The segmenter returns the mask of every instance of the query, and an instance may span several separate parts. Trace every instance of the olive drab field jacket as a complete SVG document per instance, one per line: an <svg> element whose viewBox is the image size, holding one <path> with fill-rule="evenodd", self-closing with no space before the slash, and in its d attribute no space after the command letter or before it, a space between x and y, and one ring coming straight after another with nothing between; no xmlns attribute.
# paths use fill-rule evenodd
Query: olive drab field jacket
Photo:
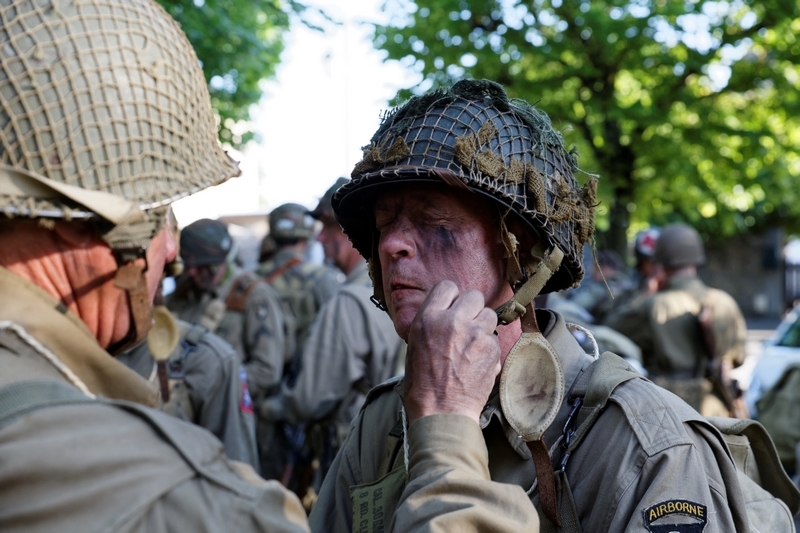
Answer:
<svg viewBox="0 0 800 533"><path fill-rule="evenodd" d="M294 386L268 401L279 418L293 423L329 417L347 427L359 411L368 390L392 376L395 371L395 360L400 352L402 341L395 332L394 325L386 313L376 308L369 299L372 294L372 283L367 270L366 262L362 262L348 275L344 283L322 309L310 331L301 354L301 370Z"/></svg>
<svg viewBox="0 0 800 533"><path fill-rule="evenodd" d="M605 533L662 531L658 527L678 524L681 530L708 533L744 533L748 526L742 495L737 486L735 465L719 433L698 414L672 394L639 377L616 387L602 412L564 464L580 526L585 531ZM402 399L402 382L398 381L373 389L334 462L310 517L312 530L342 533L356 531L357 510L352 503L360 487L381 486L383 476L403 466L397 459L403 441L398 422ZM494 394L481 415L482 441L474 445L487 448L490 479L527 491L532 502L538 503L535 468L528 447L506 421L500 408L498 397ZM545 310L537 312L537 321L561 360L567 385L565 399L584 370L592 364L593 358L583 352L566 327L561 315ZM554 422L544 436L556 466L563 460L564 427L574 406L565 400ZM477 517L491 512L490 508L482 509L480 503L465 503ZM394 497L382 490L382 495L390 504Z"/></svg>
<svg viewBox="0 0 800 533"><path fill-rule="evenodd" d="M296 322L295 341L296 350L301 350L310 328L322 306L330 299L340 284L337 275L344 276L329 267L308 262L300 253L288 251L279 251L269 260L261 264L257 273L266 280L292 312Z"/></svg>
<svg viewBox="0 0 800 533"><path fill-rule="evenodd" d="M177 317L188 322L202 324L232 345L241 358L247 373L249 391L256 403L276 391L283 374L284 362L294 350L294 319L285 310L277 294L263 280L253 273L233 271L213 294L192 289L187 281L181 283L174 293L165 298L165 304Z"/></svg>
<svg viewBox="0 0 800 533"><path fill-rule="evenodd" d="M173 531L307 532L305 513L298 499L275 482L247 482L240 473L244 466L225 459L221 443L207 430L143 406L155 406L159 396L154 386L104 351L82 321L44 291L0 267L0 458L0 530L5 532L102 531L155 533Z"/></svg>

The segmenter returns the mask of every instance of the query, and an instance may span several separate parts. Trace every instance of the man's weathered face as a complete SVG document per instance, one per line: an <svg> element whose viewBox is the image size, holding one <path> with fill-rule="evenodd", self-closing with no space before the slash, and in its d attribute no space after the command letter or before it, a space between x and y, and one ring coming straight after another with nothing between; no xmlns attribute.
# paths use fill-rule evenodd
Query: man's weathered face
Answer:
<svg viewBox="0 0 800 533"><path fill-rule="evenodd" d="M475 289L484 295L486 306L495 307L509 299L513 293L504 276L505 264L501 239L492 204L477 194L436 185L415 185L400 186L385 193L376 201L374 212L379 238L379 255L382 271L383 285L388 311L400 336L407 339L411 323L429 292L439 281L448 280L455 282L460 291Z"/></svg>

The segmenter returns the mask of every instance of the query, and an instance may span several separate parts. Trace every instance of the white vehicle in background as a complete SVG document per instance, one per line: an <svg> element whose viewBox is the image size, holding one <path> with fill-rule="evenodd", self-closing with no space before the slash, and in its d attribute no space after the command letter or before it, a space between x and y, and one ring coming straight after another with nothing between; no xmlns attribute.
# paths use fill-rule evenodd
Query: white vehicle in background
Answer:
<svg viewBox="0 0 800 533"><path fill-rule="evenodd" d="M786 316L776 329L772 337L764 341L763 354L753 370L749 386L745 398L751 417L758 419L757 402L777 383L787 368L792 365L800 365L800 305L798 305Z"/></svg>

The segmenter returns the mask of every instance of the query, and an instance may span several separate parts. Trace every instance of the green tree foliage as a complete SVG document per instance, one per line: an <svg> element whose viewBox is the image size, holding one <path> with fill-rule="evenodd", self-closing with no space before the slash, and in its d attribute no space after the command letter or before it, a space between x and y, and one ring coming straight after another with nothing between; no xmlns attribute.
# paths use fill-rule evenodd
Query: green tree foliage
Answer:
<svg viewBox="0 0 800 533"><path fill-rule="evenodd" d="M580 151L582 169L600 175L599 229L605 230L605 245L624 252L626 235L646 225L684 219L712 238L782 225L792 231L800 231L800 103L800 4L795 0L532 0L390 0L385 8L394 14L389 25L376 27L375 45L424 76L417 92L464 77L493 79L503 84L511 95L537 103Z"/></svg>
<svg viewBox="0 0 800 533"><path fill-rule="evenodd" d="M220 140L237 148L241 147L254 137L248 107L258 102L262 93L258 82L273 76L284 47L283 37L290 25L290 12L302 12L306 8L297 2L280 0L157 0L179 23L193 46L201 63L208 83L213 106L220 118Z"/></svg>

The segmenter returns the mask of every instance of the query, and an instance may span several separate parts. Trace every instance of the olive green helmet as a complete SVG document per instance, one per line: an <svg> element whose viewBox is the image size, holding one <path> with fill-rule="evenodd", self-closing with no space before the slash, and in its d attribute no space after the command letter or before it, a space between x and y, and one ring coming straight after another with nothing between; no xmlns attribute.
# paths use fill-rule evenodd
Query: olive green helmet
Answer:
<svg viewBox="0 0 800 533"><path fill-rule="evenodd" d="M695 266L703 264L705 260L704 246L698 232L692 227L682 223L675 223L666 226L662 229L655 246L654 260L668 268L680 268L686 266Z"/></svg>
<svg viewBox="0 0 800 533"><path fill-rule="evenodd" d="M517 269L509 262L509 281L515 285L532 277L534 266L557 250L564 255L559 267L557 263L536 292L549 292L577 286L583 277L582 248L593 236L596 181L592 176L582 189L574 177L577 167L576 156L566 150L561 135L553 129L549 117L524 101L509 98L499 84L486 80L457 82L450 90L438 90L413 98L404 105L387 114L352 173L352 180L337 191L332 203L337 219L357 249L374 264L375 229L372 207L375 196L388 185L400 182L437 182L468 189L487 196L496 202L500 212L507 249L517 257ZM540 251L516 250L516 240L509 237L504 221L512 213L519 217L541 245ZM376 300L383 300L376 280Z"/></svg>
<svg viewBox="0 0 800 533"><path fill-rule="evenodd" d="M145 246L154 233L140 226L175 200L224 181L239 173L237 166L220 148L206 83L196 55L177 23L152 0L87 0L79 2L57 2L50 0L0 0L0 18L3 30L0 34L0 213L31 218L100 219L114 226L137 226L124 237L112 234L106 239L114 249Z"/></svg>
<svg viewBox="0 0 800 533"><path fill-rule="evenodd" d="M308 239L312 237L314 233L314 221L307 208L299 204L293 203L286 203L274 209L269 216L270 235L275 239Z"/></svg>

